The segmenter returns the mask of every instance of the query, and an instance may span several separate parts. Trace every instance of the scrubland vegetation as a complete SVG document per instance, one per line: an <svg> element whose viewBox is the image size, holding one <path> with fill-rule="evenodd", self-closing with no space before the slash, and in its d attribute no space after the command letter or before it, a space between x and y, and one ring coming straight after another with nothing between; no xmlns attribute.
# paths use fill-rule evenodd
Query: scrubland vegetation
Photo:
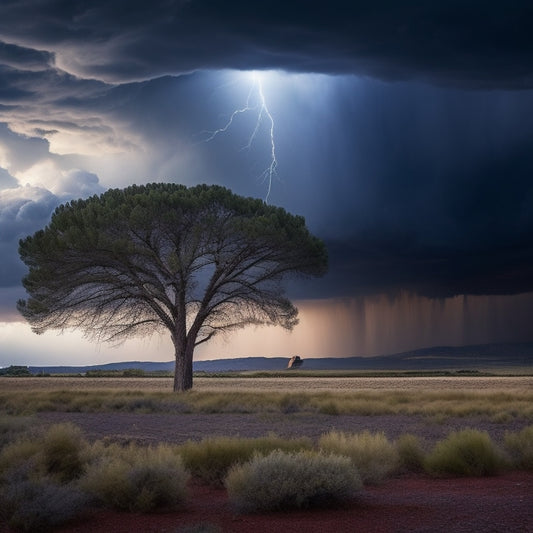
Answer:
<svg viewBox="0 0 533 533"><path fill-rule="evenodd" d="M198 482L226 486L231 503L241 512L334 505L356 496L366 484L379 483L398 473L426 471L430 476L485 476L511 469L532 469L532 425L517 433L508 433L500 447L494 444L486 433L474 429L451 433L427 451L415 435L403 435L395 441L389 441L383 433L348 434L337 432L325 433L316 444L307 439L283 439L274 435L253 439L218 437L177 445L142 446L130 444L126 446L100 441L88 442L77 427L70 424L56 424L43 433L36 432L28 422L5 417L0 420L0 433L3 437L0 452L0 517L16 529L27 531L44 531L83 514L89 508L100 506L128 511L148 512L181 508L186 512L187 484L190 476Z"/></svg>
<svg viewBox="0 0 533 533"><path fill-rule="evenodd" d="M205 391L199 390L177 395L171 392L149 391L122 388L116 389L55 389L37 388L28 393L28 388L4 389L0 394L0 413L22 416L45 411L78 412L111 412L116 411L146 413L287 413L302 412L334 415L345 414L368 415L394 415L398 414L436 416L487 416L503 421L515 417L533 420L533 389L525 387L506 390L496 388L484 390L435 388L418 390L407 387L403 390L374 390L366 389L336 392L332 390L316 391L311 385L304 391L257 391L243 390Z"/></svg>
<svg viewBox="0 0 533 533"><path fill-rule="evenodd" d="M494 475L512 469L533 469L533 391L519 382L514 388L488 388L484 390L438 388L393 390L305 390L197 390L177 395L170 392L103 387L80 390L49 388L7 387L0 392L0 519L23 531L43 531L80 516L89 509L101 507L140 512L148 512L180 508L187 512L187 486L190 481L226 488L231 502L241 512L333 505L354 497L367 485L384 482L389 477L410 472L434 477ZM112 412L185 414L250 413L266 419L291 416L296 413L307 415L414 415L426 417L429 425L451 417L475 417L496 423L505 429L507 421L519 420L523 430L501 433L496 443L489 434L474 428L453 431L437 442L426 442L418 435L404 434L391 441L383 431L351 433L325 430L319 438L285 438L272 434L257 438L217 436L176 444L141 445L129 442L120 444L114 439L88 440L79 428L68 423L46 428L34 423L39 412L67 412L108 413Z"/></svg>
<svg viewBox="0 0 533 533"><path fill-rule="evenodd" d="M230 499L239 510L244 512L263 511L329 505L344 501L354 496L363 486L356 469L348 457L307 452L295 452L289 453L278 450L266 456L257 455L247 463L232 468L226 479L226 485Z"/></svg>

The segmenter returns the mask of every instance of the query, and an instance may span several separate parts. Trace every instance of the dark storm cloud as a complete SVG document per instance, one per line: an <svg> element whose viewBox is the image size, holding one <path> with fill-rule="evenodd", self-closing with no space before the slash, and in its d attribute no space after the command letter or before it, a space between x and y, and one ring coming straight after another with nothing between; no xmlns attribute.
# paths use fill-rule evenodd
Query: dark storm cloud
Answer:
<svg viewBox="0 0 533 533"><path fill-rule="evenodd" d="M305 0L260 2L180 0L131 1L127 3L96 0L81 2L24 0L4 2L0 8L0 38L7 43L53 54L57 66L77 75L115 81L142 79L200 69L285 69L290 71L363 74L389 80L414 79L461 86L522 88L533 86L533 39L531 29L533 21L533 5L528 0L508 2L395 0L339 1L322 2ZM10 55L17 56L20 52L14 49Z"/></svg>
<svg viewBox="0 0 533 533"><path fill-rule="evenodd" d="M50 67L50 66L53 61L53 55L47 52L26 48L2 42L0 42L0 64L13 68L25 70L44 70Z"/></svg>
<svg viewBox="0 0 533 533"><path fill-rule="evenodd" d="M2 243L2 283L18 283L22 270L15 251L17 239L45 224L54 206L64 199L101 191L96 171L79 170L77 153L99 155L102 148L144 153L146 167L131 176L115 162L105 185L138 181L172 180L190 184L203 182L224 184L240 194L262 197L265 189L259 178L269 158L261 139L243 151L257 120L252 116L241 116L235 129L209 143L201 143L202 133L222 127L233 109L244 106L249 86L218 73L198 72L177 77L164 76L208 69L269 69L351 75L304 78L305 90L298 92L298 82L268 89L269 108L275 117L279 178L272 191L271 202L305 216L312 230L326 240L331 251L331 271L324 281L293 290L299 295L344 296L373 292L409 290L432 296L460 294L506 294L533 290L533 154L533 31L533 5L529 2L400 1L348 2L256 2L172 1L132 2L12 0L0 2L0 167L0 190L2 201ZM14 176L51 159L61 171L53 190L34 185L15 191Z"/></svg>

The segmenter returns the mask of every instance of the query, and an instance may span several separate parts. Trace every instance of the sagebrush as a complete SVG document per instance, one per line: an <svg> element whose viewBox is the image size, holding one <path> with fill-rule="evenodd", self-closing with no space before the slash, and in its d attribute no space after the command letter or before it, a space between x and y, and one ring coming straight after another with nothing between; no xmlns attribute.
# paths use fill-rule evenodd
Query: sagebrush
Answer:
<svg viewBox="0 0 533 533"><path fill-rule="evenodd" d="M335 505L354 496L362 487L361 479L350 460L346 457L305 452L295 452L289 453L278 450L266 456L257 456L247 463L235 467L230 470L225 482L230 500L239 511L247 512Z"/></svg>

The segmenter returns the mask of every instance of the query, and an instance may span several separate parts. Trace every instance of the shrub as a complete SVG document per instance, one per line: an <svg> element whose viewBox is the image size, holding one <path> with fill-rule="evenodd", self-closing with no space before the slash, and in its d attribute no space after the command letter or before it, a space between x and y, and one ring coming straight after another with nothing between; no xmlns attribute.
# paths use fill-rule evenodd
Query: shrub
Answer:
<svg viewBox="0 0 533 533"><path fill-rule="evenodd" d="M273 435L259 438L238 438L222 437L208 438L198 442L189 441L179 447L178 451L182 458L186 467L193 476L209 484L222 484L229 470L232 466L246 462L256 454L265 455L277 449L285 451L297 451L311 448L311 441L305 438L295 439L283 439Z"/></svg>
<svg viewBox="0 0 533 533"><path fill-rule="evenodd" d="M504 439L504 444L506 449L511 457L513 466L525 469L533 469L533 426L529 426L516 433L506 433Z"/></svg>
<svg viewBox="0 0 533 533"><path fill-rule="evenodd" d="M40 450L40 446L39 442L26 439L21 439L4 446L0 453L0 480L11 471L18 469L25 464L32 463L34 471L40 470L44 470L44 466L40 464L38 458Z"/></svg>
<svg viewBox="0 0 533 533"><path fill-rule="evenodd" d="M62 481L70 481L78 477L83 472L83 455L87 444L78 428L70 424L60 424L50 427L44 435L36 436L26 436L5 446L0 453L0 476L7 471L21 467L25 463L31 462L33 466L35 475L51 475Z"/></svg>
<svg viewBox="0 0 533 533"><path fill-rule="evenodd" d="M226 485L230 499L239 511L247 512L335 505L350 498L361 489L362 484L359 476L348 458L330 455L317 454L305 451L288 453L278 450L267 456L256 456L249 462L232 468L226 479Z"/></svg>
<svg viewBox="0 0 533 533"><path fill-rule="evenodd" d="M27 431L30 425L30 419L28 418L0 415L0 449L4 446L12 442L26 431Z"/></svg>
<svg viewBox="0 0 533 533"><path fill-rule="evenodd" d="M82 457L85 448L87 444L83 437L80 429L72 424L65 423L52 426L46 433L43 438L42 451L44 462L47 472L55 476L64 481L72 480L78 477L82 472L84 467Z"/></svg>
<svg viewBox="0 0 533 533"><path fill-rule="evenodd" d="M359 473L363 483L377 483L398 468L398 453L394 445L390 443L383 432L372 434L368 431L357 434L350 435L340 432L333 431L319 438L319 447L326 452L349 457Z"/></svg>
<svg viewBox="0 0 533 533"><path fill-rule="evenodd" d="M72 519L82 513L88 503L86 497L75 485L59 485L49 478L23 479L17 475L2 486L0 490L0 507L6 522L13 528L25 531L44 531L60 525Z"/></svg>
<svg viewBox="0 0 533 533"><path fill-rule="evenodd" d="M124 510L148 512L161 508L175 508L182 504L186 496L186 485L189 476L184 467L181 458L174 453L170 447L161 445L155 448L141 448L133 446L122 449L113 446L98 460L90 464L80 483L85 490L99 501L111 507Z"/></svg>
<svg viewBox="0 0 533 533"><path fill-rule="evenodd" d="M504 462L498 450L491 440L487 432L469 429L450 433L446 439L437 443L425 462L425 468L431 474L439 476L445 475L458 476L486 476L495 474Z"/></svg>
<svg viewBox="0 0 533 533"><path fill-rule="evenodd" d="M403 434L397 439L396 446L400 464L405 470L413 472L421 472L424 468L425 454L421 446L420 441L415 435L409 434Z"/></svg>

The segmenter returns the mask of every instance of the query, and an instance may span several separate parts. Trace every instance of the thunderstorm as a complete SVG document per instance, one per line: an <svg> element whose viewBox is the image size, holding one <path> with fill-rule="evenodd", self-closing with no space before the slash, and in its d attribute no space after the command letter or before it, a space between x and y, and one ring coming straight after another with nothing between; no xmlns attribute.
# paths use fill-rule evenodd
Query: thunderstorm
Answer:
<svg viewBox="0 0 533 533"><path fill-rule="evenodd" d="M247 143L243 148L249 149L255 140L263 122L266 121L268 125L268 135L270 150L269 166L260 174L260 178L267 184L267 191L265 197L265 202L268 203L272 188L272 184L277 170L277 163L275 139L274 132L275 126L274 119L267 105L260 74L256 72L252 72L252 83L244 106L233 111L225 125L218 129L210 132L203 142L208 142L214 139L218 135L223 133L229 130L237 116L244 113L255 113L257 117L256 123Z"/></svg>

